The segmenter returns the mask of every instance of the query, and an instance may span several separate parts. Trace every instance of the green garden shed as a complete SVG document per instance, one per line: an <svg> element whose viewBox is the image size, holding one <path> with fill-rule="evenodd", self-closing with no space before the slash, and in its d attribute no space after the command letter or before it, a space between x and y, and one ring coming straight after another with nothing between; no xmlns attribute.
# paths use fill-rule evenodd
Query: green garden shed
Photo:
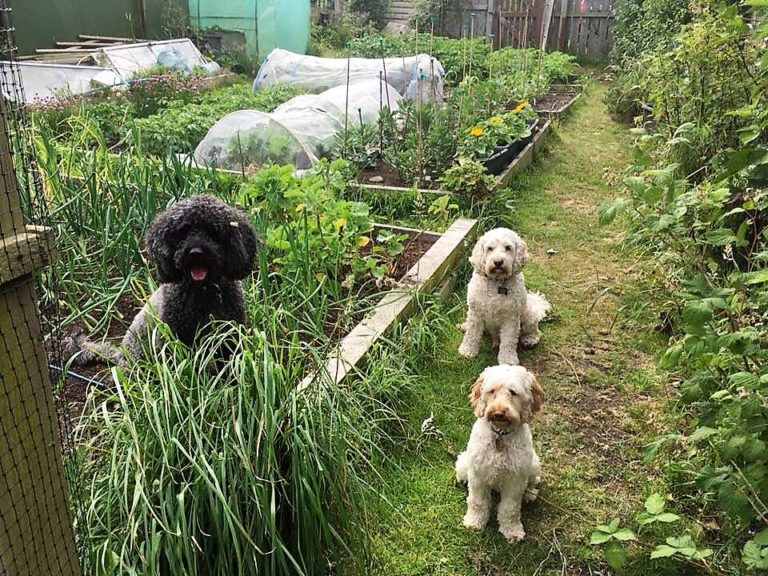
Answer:
<svg viewBox="0 0 768 576"><path fill-rule="evenodd" d="M189 0L190 21L193 27L203 31L213 29L226 33L231 32L243 34L245 52L250 56L265 55L275 48L282 48L303 54L306 52L310 35L310 0Z"/></svg>

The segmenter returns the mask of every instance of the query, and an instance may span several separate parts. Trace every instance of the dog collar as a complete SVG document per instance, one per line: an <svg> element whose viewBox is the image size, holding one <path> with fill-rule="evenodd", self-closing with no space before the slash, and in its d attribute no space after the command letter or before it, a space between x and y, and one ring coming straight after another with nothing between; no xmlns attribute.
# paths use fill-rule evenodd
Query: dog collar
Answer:
<svg viewBox="0 0 768 576"><path fill-rule="evenodd" d="M497 289L497 293L501 295L508 295L509 291L506 285L506 279L505 279L498 285Z"/></svg>
<svg viewBox="0 0 768 576"><path fill-rule="evenodd" d="M494 445L497 451L502 451L502 444L504 436L511 434L511 430L503 430L495 428L491 426L491 429L495 436Z"/></svg>

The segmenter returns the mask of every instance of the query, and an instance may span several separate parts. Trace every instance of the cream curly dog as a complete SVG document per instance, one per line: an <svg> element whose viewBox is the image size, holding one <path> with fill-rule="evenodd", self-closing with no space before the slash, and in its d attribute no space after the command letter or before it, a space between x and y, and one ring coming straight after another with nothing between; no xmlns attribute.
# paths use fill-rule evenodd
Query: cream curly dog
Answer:
<svg viewBox="0 0 768 576"><path fill-rule="evenodd" d="M540 338L539 323L551 308L544 296L535 292L527 292L522 271L529 258L526 243L513 231L506 228L496 228L486 233L476 242L469 260L474 269L468 288L467 299L468 308L467 319L461 327L466 331L458 352L464 357L475 357L478 353L483 333L488 332L499 346L498 359L499 364L519 365L517 353L518 342L524 347L536 346Z"/></svg>
<svg viewBox="0 0 768 576"><path fill-rule="evenodd" d="M500 531L509 542L523 540L525 533L521 520L521 501L534 501L537 495L540 478L540 461L534 449L528 423L540 409L545 394L534 375L521 366L498 365L485 369L472 388L470 399L477 419L472 429L466 450L458 456L455 467L457 481L468 484L467 510L463 523L470 529L483 530L490 517L493 489L500 494L497 516Z"/></svg>

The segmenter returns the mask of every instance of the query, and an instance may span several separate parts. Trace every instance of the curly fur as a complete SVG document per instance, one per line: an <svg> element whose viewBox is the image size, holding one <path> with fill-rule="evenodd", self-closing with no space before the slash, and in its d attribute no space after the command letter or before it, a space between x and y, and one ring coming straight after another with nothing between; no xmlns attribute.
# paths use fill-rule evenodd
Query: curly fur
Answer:
<svg viewBox="0 0 768 576"><path fill-rule="evenodd" d="M482 530L490 518L493 491L499 492L500 498L497 515L499 530L510 542L523 540L525 533L521 519L521 501L533 501L537 497L541 471L539 459L534 449L529 424L535 414L540 410L544 394L534 375L521 366L500 365L485 369L472 388L470 399L477 419L472 429L466 450L458 456L455 466L457 482L468 484L467 510L463 523L468 528Z"/></svg>
<svg viewBox="0 0 768 576"><path fill-rule="evenodd" d="M469 260L473 267L473 273L468 288L467 299L468 309L467 318L462 328L466 331L458 352L465 357L475 357L478 353L483 334L487 331L499 344L498 363L512 365L519 364L517 349L518 342L525 347L535 346L540 338L539 323L550 310L550 305L543 295L533 292L527 292L522 271L530 256L526 244L515 232L506 228L496 228L486 233L476 242Z"/></svg>
<svg viewBox="0 0 768 576"><path fill-rule="evenodd" d="M155 267L160 285L133 320L122 340L122 350L87 340L83 334L75 334L69 346L71 353L80 352L73 361L79 365L101 359L120 364L124 359L124 351L135 358L141 356L143 344L156 319L166 323L180 341L191 346L202 328L212 319L245 323L246 318L242 288L239 281L247 276L253 269L258 240L251 224L245 214L212 196L200 195L183 200L158 215L150 226L146 236L149 260Z"/></svg>

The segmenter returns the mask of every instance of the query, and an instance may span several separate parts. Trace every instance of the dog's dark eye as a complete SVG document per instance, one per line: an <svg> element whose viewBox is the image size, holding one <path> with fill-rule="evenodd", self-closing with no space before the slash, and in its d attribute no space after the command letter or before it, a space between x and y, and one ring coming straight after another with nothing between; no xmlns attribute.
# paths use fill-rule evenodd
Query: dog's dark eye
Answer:
<svg viewBox="0 0 768 576"><path fill-rule="evenodd" d="M491 252L493 249L493 247L489 246L485 249L489 252Z"/></svg>
<svg viewBox="0 0 768 576"><path fill-rule="evenodd" d="M506 251L510 251L512 250L512 246L510 245L506 245L505 248Z"/></svg>
<svg viewBox="0 0 768 576"><path fill-rule="evenodd" d="M517 395L516 391L510 389L509 391L508 389L508 391L510 395L511 396L515 396Z"/></svg>

